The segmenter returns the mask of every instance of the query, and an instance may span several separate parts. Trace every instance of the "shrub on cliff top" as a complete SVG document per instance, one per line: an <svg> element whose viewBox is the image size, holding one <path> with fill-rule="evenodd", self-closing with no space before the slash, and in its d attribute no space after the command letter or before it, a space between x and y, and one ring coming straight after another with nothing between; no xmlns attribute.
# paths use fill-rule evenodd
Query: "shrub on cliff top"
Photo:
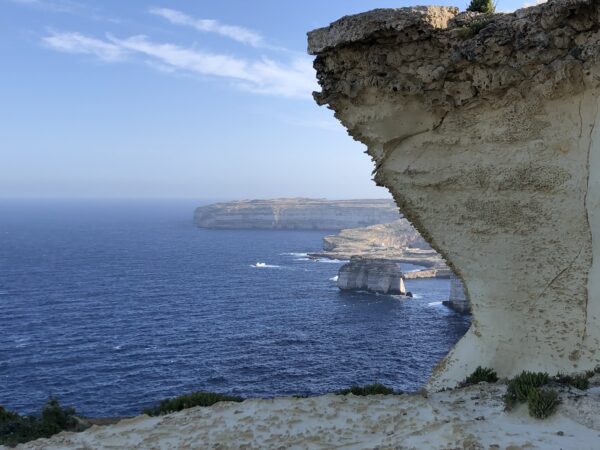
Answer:
<svg viewBox="0 0 600 450"><path fill-rule="evenodd" d="M476 384L483 381L491 383L498 381L498 379L496 371L490 368L483 368L479 365L476 370L469 376L466 379L461 385L466 386Z"/></svg>
<svg viewBox="0 0 600 450"><path fill-rule="evenodd" d="M569 385L578 389L583 390L587 390L589 387L589 380L587 375L573 375L575 376L558 374L554 379L557 383L562 384Z"/></svg>
<svg viewBox="0 0 600 450"><path fill-rule="evenodd" d="M206 407L211 406L216 403L224 401L241 402L245 399L241 397L224 395L222 394L206 392L195 392L190 394L184 395L161 401L157 406L150 408L144 409L142 413L152 416L167 414L198 406Z"/></svg>
<svg viewBox="0 0 600 450"><path fill-rule="evenodd" d="M549 377L547 373L536 373L525 371L509 381L504 399L505 405L508 410L512 409L517 403L521 403L527 401L530 390L541 387L548 383Z"/></svg>
<svg viewBox="0 0 600 450"><path fill-rule="evenodd" d="M386 395L401 394L401 392L396 392L392 389L384 385L377 383L368 385L362 386L353 385L349 388L341 390L337 392L340 395L345 395L352 394L357 396L380 395Z"/></svg>
<svg viewBox="0 0 600 450"><path fill-rule="evenodd" d="M467 8L467 11L474 12L486 13L490 13L490 14L495 12L495 3L491 0L472 0Z"/></svg>
<svg viewBox="0 0 600 450"><path fill-rule="evenodd" d="M533 388L529 390L527 398L528 409L530 416L540 419L545 419L551 415L559 404L558 395L554 390L545 390L541 388Z"/></svg>
<svg viewBox="0 0 600 450"><path fill-rule="evenodd" d="M43 407L40 416L23 416L0 407L0 445L14 445L26 442L40 438L46 438L65 430L70 431L82 431L83 427L76 418L74 408L62 408L58 401L51 397Z"/></svg>

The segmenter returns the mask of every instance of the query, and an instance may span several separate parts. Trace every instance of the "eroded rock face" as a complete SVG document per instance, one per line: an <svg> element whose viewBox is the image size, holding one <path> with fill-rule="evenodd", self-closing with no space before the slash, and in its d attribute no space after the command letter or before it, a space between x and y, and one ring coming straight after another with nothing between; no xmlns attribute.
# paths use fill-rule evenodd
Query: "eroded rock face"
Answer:
<svg viewBox="0 0 600 450"><path fill-rule="evenodd" d="M463 281L472 306L473 320L471 329L433 373L430 388L453 386L479 365L493 367L502 376L511 376L525 369L555 372L577 372L600 364L600 128L597 124L600 88L600 2L596 0L560 0L508 14L458 14L455 8L427 7L380 10L344 18L328 27L309 33L309 51L316 56L315 66L323 92L314 95L318 103L329 106L354 138L366 144L376 164L375 181L389 188L402 212L433 247L442 254Z"/></svg>

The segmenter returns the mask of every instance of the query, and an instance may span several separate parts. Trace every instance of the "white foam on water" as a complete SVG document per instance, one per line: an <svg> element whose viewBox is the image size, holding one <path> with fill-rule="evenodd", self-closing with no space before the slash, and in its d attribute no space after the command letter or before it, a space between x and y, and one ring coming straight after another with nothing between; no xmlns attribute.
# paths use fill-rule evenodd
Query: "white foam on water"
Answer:
<svg viewBox="0 0 600 450"><path fill-rule="evenodd" d="M282 253L279 255L286 256L290 256L299 257L303 258L308 256L308 253L307 253L290 252L286 253Z"/></svg>
<svg viewBox="0 0 600 450"><path fill-rule="evenodd" d="M437 306L442 305L442 302L440 301L435 301L437 302L432 302L428 303L428 306Z"/></svg>
<svg viewBox="0 0 600 450"><path fill-rule="evenodd" d="M319 258L314 260L316 261L314 262L327 263L345 263L349 261L347 260L331 259L323 258Z"/></svg>
<svg viewBox="0 0 600 450"><path fill-rule="evenodd" d="M257 262L256 264L252 265L250 265L250 267L257 268L277 268L281 267L277 265L272 265L262 262Z"/></svg>
<svg viewBox="0 0 600 450"><path fill-rule="evenodd" d="M329 278L330 281L337 282L339 277L337 275L331 278Z"/></svg>

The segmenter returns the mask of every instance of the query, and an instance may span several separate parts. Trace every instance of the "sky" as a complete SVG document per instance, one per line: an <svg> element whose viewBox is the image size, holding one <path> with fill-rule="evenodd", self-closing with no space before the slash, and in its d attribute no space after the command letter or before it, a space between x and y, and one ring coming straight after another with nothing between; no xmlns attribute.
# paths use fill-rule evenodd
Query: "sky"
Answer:
<svg viewBox="0 0 600 450"><path fill-rule="evenodd" d="M337 198L384 198L390 195L372 182L373 165L362 144L353 141L328 109L315 105L310 92L318 89L311 58L306 52L306 31L327 25L342 16L378 8L410 6L408 1L326 0L222 0L218 1L118 0L0 0L0 198L177 198L222 199L286 197L295 196ZM523 6L522 2L503 0L497 9L508 12ZM441 5L467 6L458 2L437 1Z"/></svg>

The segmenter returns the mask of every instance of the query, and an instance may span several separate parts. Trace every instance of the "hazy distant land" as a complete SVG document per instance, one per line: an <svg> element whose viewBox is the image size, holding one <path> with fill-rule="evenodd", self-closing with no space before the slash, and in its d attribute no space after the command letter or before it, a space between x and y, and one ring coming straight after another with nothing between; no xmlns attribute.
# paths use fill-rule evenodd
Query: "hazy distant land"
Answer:
<svg viewBox="0 0 600 450"><path fill-rule="evenodd" d="M200 207L195 210L194 223L201 228L222 229L278 229L301 230L340 230L346 228L363 227L376 224L393 222L401 217L393 200L383 199L339 200L296 198L285 198L265 200L245 200L220 203Z"/></svg>

